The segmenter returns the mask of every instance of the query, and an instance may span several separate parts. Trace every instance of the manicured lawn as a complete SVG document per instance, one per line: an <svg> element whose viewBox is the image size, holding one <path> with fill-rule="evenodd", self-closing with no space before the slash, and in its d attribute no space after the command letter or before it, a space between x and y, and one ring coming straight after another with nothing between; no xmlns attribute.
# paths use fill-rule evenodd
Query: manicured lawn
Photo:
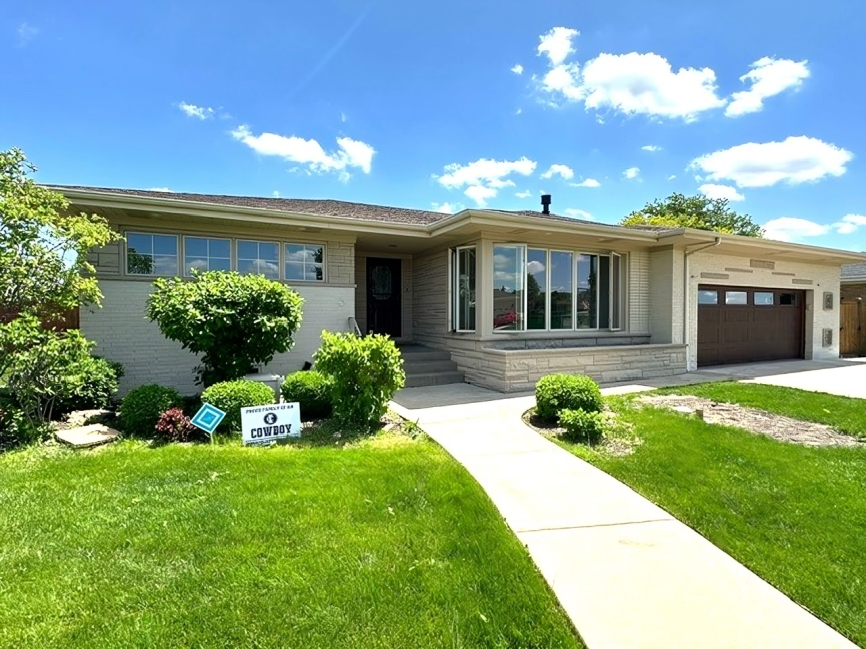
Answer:
<svg viewBox="0 0 866 649"><path fill-rule="evenodd" d="M866 646L866 457L866 448L812 448L782 443L735 428L710 425L689 416L659 409L629 407L630 398L611 401L624 419L634 424L642 442L629 457L614 457L572 445L566 447L632 487L676 516L855 642ZM832 424L845 420L858 405L864 414L866 403L842 405L821 395L788 389L781 401L777 389L758 385L721 384L670 390L763 406L789 416L808 411L812 420Z"/></svg>
<svg viewBox="0 0 866 649"><path fill-rule="evenodd" d="M814 393L790 388L755 384L746 384L734 382L720 382L666 389L657 391L660 393L693 395L712 399L718 402L738 403L744 406L752 407L802 420L827 424L842 432L858 437L866 438L866 401L862 400L821 393Z"/></svg>
<svg viewBox="0 0 866 649"><path fill-rule="evenodd" d="M0 457L0 646L7 647L505 647L581 647L567 619L523 549L477 484L439 447L424 439L382 435L371 440L347 445L245 449L235 445L149 447L134 441L83 453L56 448L29 449Z"/></svg>

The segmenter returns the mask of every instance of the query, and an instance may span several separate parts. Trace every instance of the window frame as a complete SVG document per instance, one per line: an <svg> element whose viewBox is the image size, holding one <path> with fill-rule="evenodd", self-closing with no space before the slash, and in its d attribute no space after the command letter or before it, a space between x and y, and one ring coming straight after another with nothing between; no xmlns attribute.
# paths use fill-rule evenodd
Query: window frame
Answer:
<svg viewBox="0 0 866 649"><path fill-rule="evenodd" d="M281 269L281 280L290 283L298 283L321 284L327 282L327 244L321 243L290 241L282 241L279 253L283 260L280 265ZM322 249L322 279L289 279L286 272L286 268L289 263L288 256L288 246L314 247L318 247Z"/></svg>
<svg viewBox="0 0 866 649"><path fill-rule="evenodd" d="M506 242L493 242L492 252L498 247L523 248L523 273L524 279L522 304L523 312L523 329L492 329L493 334L556 334L590 332L621 332L626 328L627 308L627 254L614 251L594 251L546 247L530 244ZM553 252L571 254L570 274L572 283L571 328L552 329L551 294L551 281L550 264ZM529 250L545 251L546 266L545 279L545 329L528 329L528 283L526 279ZM579 263L581 256L595 257L596 280L593 295L595 302L595 313L591 327L581 328L577 327ZM600 274L602 256L608 259L608 319L609 327L600 328L601 316L601 282L597 280ZM613 270L615 262L619 264L619 294L615 300L615 274ZM614 302L619 310L618 322L614 323Z"/></svg>
<svg viewBox="0 0 866 649"><path fill-rule="evenodd" d="M171 233L147 231L135 230L123 230L124 241L123 252L123 275L129 277L174 277L178 276L181 270L182 253L181 244L182 239L180 235ZM158 236L171 237L175 239L175 254L177 269L175 273L166 275L154 273L133 273L129 271L129 243L128 239L129 235L148 236L152 238ZM157 255L152 252L146 255L152 259Z"/></svg>
<svg viewBox="0 0 866 649"><path fill-rule="evenodd" d="M238 238L234 238L235 264L235 271L242 275L254 274L258 274L275 281L286 281L283 279L284 271L283 266L282 243L281 241ZM239 252L239 243L254 243L260 246L262 244L274 244L277 248L277 278L273 278L261 273L255 273L241 272L240 265L241 258ZM253 261L262 261L260 256ZM244 261L249 260L245 256Z"/></svg>
<svg viewBox="0 0 866 649"><path fill-rule="evenodd" d="M192 273L187 272L187 239L197 239L209 241L211 240L218 241L226 241L229 245L229 272L235 269L234 244L233 238L227 237L221 237L194 235L183 234L182 237L182 254L183 264L179 276L186 278L193 277ZM210 262L210 253L207 258ZM217 257L219 260L223 257Z"/></svg>
<svg viewBox="0 0 866 649"><path fill-rule="evenodd" d="M453 248L451 257L452 261L451 266L452 317L451 330L457 333L474 333L477 331L479 314L477 306L478 282L478 247L475 243L470 245L460 246ZM469 250L474 250L475 276L475 305L473 321L474 325L472 329L460 329L461 315L460 305L461 305L459 284L460 280L460 253Z"/></svg>

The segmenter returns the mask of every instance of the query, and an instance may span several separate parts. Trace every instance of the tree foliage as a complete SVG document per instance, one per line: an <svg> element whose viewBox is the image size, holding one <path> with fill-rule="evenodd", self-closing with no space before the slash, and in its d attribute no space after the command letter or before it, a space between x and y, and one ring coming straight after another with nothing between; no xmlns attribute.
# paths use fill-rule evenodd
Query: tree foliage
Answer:
<svg viewBox="0 0 866 649"><path fill-rule="evenodd" d="M289 287L260 275L242 275L235 272L213 271L196 275L191 282L177 277L157 279L154 283L156 291L149 297L146 313L148 318L157 322L161 331L167 338L181 343L184 348L201 355L202 367L198 369L198 380L205 385L243 377L256 366L270 362L275 354L289 351L293 345L293 335L301 323L303 299Z"/></svg>
<svg viewBox="0 0 866 649"><path fill-rule="evenodd" d="M119 238L104 219L96 215L70 212L68 201L60 193L38 185L28 176L37 169L26 159L21 149L13 149L0 152L0 311L7 313L36 313L40 315L53 315L82 304L98 303L101 299L94 268L88 261L88 252Z"/></svg>
<svg viewBox="0 0 866 649"><path fill-rule="evenodd" d="M763 237L763 229L753 221L751 216L747 214L742 215L730 208L728 199L712 199L702 194L690 197L675 193L663 200L658 199L631 213L619 223L624 226L661 226L675 228L692 228L730 234L735 234L753 237Z"/></svg>

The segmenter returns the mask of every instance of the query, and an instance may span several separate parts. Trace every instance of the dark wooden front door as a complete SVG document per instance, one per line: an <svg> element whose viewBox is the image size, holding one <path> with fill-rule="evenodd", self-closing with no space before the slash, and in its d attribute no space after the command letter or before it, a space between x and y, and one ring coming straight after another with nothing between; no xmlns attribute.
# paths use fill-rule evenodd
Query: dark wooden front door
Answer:
<svg viewBox="0 0 866 649"><path fill-rule="evenodd" d="M386 334L394 338L402 337L402 280L401 276L402 260L389 258L375 258L369 257L366 262L367 274L367 327L368 333Z"/></svg>
<svg viewBox="0 0 866 649"><path fill-rule="evenodd" d="M803 358L805 338L805 291L726 286L703 286L699 286L698 320L698 366L703 366Z"/></svg>

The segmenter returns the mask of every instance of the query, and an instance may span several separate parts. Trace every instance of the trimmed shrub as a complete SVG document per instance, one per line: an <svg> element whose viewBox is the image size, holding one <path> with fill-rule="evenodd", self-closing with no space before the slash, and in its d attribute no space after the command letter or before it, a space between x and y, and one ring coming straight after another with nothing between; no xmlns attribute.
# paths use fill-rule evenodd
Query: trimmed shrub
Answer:
<svg viewBox="0 0 866 649"><path fill-rule="evenodd" d="M197 380L206 386L218 382L238 379L251 372L255 366L269 363L275 354L289 351L293 345L293 335L301 323L303 298L286 285L258 274L242 275L236 272L220 272L214 271L195 275L191 281L180 277L156 279L154 283L156 290L148 300L146 314L149 319L156 322L165 337L181 343L184 348L201 355L202 365L197 371Z"/></svg>
<svg viewBox="0 0 866 649"><path fill-rule="evenodd" d="M214 384L205 390L201 395L202 402L212 405L227 413L217 430L224 433L237 431L241 429L241 408L266 405L274 403L274 391L266 384L259 382L241 379Z"/></svg>
<svg viewBox="0 0 866 649"><path fill-rule="evenodd" d="M542 377L537 383L535 388L536 404L536 415L543 420L549 422L555 422L561 410L567 409L576 410L583 410L587 412L601 412L603 405L601 394L597 383L587 376L580 375L554 374Z"/></svg>
<svg viewBox="0 0 866 649"><path fill-rule="evenodd" d="M71 394L55 401L54 412L58 415L65 414L78 410L101 409L107 407L118 390L118 381L125 374L122 364L110 361L100 357L93 356L86 359L82 362L79 370L83 376L81 384L77 386Z"/></svg>
<svg viewBox="0 0 866 649"><path fill-rule="evenodd" d="M346 333L333 333L325 331L322 335L322 346L315 356L316 366L319 371L331 377L333 381L333 406L335 418L346 426L368 429L376 426L387 410L388 402L405 383L405 376L401 354L391 338L383 335L369 335L362 338Z"/></svg>
<svg viewBox="0 0 866 649"><path fill-rule="evenodd" d="M136 436L150 436L156 433L155 427L162 413L174 407L179 407L184 403L181 395L173 389L154 384L139 387L131 391L123 398L118 412L122 428L126 434Z"/></svg>
<svg viewBox="0 0 866 649"><path fill-rule="evenodd" d="M586 442L594 444L603 439L606 425L604 414L600 412L589 412L578 409L564 409L559 414L559 423L565 432L560 436L565 440L573 442Z"/></svg>
<svg viewBox="0 0 866 649"><path fill-rule="evenodd" d="M156 433L163 439L170 442L186 442L196 436L197 429L191 422L189 417L186 416L181 408L175 407L167 410L161 414L159 419L155 426Z"/></svg>
<svg viewBox="0 0 866 649"><path fill-rule="evenodd" d="M333 410L333 402L332 397L333 381L330 377L317 371L300 371L288 375L283 384L281 390L284 401L299 403L301 415L304 421L330 417Z"/></svg>

